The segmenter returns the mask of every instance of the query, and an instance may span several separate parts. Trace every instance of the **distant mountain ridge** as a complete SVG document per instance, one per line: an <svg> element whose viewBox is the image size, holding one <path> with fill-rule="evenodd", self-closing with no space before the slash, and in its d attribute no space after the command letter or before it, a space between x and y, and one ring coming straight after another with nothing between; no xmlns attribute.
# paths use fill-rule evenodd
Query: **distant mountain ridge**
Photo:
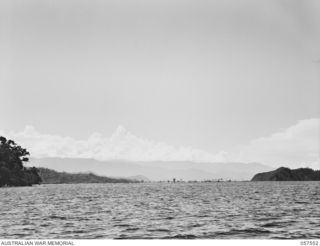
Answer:
<svg viewBox="0 0 320 246"><path fill-rule="evenodd" d="M185 180L225 179L240 180L250 180L254 174L261 172L271 171L273 168L257 163L199 163L187 161L183 162L173 162L158 161L142 162L118 161L98 161L93 159L73 158L43 158L39 159L30 159L30 165L38 167L42 167L62 171L73 173L80 172L91 172L97 175L101 175L111 177L119 177L124 178L134 176L141 175L152 181L168 180L172 180L173 178Z"/></svg>
<svg viewBox="0 0 320 246"><path fill-rule="evenodd" d="M310 168L306 168L290 169L285 167L281 167L273 171L255 174L251 181L320 181L320 170L316 171Z"/></svg>

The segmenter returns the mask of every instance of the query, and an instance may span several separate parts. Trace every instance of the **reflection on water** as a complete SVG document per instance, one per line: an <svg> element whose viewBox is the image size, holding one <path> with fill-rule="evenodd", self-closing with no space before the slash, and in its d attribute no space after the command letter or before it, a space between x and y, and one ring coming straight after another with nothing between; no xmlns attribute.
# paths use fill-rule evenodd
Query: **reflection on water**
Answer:
<svg viewBox="0 0 320 246"><path fill-rule="evenodd" d="M18 239L83 239L106 238L168 238L231 239L250 238L254 239L277 238L320 238L320 182L220 182L222 183L136 184L106 184L44 185L31 187L5 188L0 188L0 238L7 239L13 238Z"/></svg>

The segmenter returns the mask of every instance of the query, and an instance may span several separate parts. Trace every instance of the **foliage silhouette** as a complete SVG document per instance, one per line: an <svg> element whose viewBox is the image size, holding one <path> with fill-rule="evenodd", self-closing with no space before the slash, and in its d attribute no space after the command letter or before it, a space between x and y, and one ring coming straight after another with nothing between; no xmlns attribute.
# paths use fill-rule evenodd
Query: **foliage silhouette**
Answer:
<svg viewBox="0 0 320 246"><path fill-rule="evenodd" d="M18 145L12 140L8 140L4 137L0 135L0 187L5 186L29 186L35 184L40 184L41 178L38 173L38 169L34 167L28 168L24 167L23 163L30 161L28 157L30 154L27 150Z"/></svg>
<svg viewBox="0 0 320 246"><path fill-rule="evenodd" d="M290 169L285 167L282 167L270 172L259 173L254 176L251 181L320 181L320 170L314 170L310 168L306 168Z"/></svg>

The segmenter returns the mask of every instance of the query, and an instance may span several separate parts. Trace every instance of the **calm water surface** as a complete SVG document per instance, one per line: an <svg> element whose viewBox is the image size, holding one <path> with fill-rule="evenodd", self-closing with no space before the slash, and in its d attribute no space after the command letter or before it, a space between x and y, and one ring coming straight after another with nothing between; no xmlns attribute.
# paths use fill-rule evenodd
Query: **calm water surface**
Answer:
<svg viewBox="0 0 320 246"><path fill-rule="evenodd" d="M7 239L58 239L131 238L177 238L220 239L238 239L299 238L320 238L320 182L219 182L221 183L135 184L110 184L44 185L31 187L5 188L0 188L0 238Z"/></svg>

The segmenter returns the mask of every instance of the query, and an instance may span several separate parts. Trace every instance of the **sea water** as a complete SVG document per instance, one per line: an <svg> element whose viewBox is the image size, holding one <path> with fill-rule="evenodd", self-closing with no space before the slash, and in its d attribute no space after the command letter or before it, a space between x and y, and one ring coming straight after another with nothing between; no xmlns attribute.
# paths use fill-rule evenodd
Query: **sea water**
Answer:
<svg viewBox="0 0 320 246"><path fill-rule="evenodd" d="M27 187L0 188L0 239L124 239L180 239L277 239L281 238L290 239L320 238L320 182L214 182L210 183L149 183L127 184L73 184L39 185Z"/></svg>

